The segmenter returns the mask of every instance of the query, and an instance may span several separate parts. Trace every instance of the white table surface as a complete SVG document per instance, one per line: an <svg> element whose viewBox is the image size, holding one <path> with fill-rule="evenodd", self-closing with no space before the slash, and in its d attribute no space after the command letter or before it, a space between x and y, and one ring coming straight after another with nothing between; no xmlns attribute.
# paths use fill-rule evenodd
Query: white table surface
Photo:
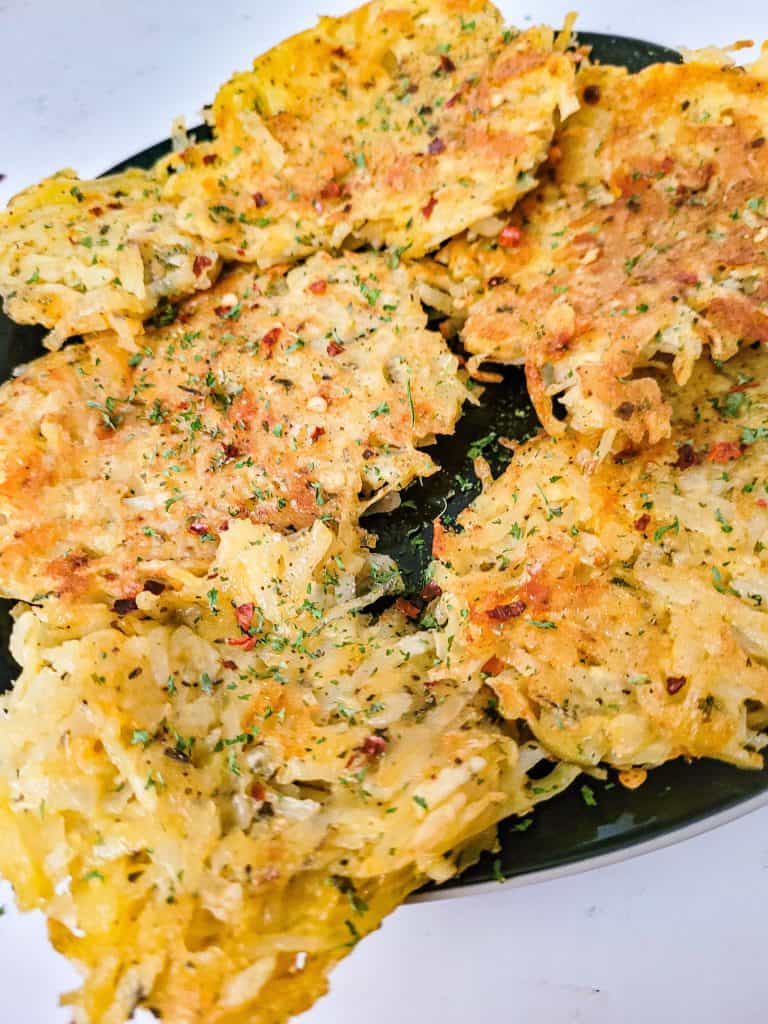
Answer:
<svg viewBox="0 0 768 1024"><path fill-rule="evenodd" d="M764 1024L768 981L764 960L768 901L768 808L686 843L588 873L523 888L498 887L490 894L401 908L334 973L333 992L302 1018L302 1024L392 1024L533 1024L727 1024ZM244 68L258 51L312 22L319 0L267 3L262 0L236 0L216 5L193 0L180 4L139 0L123 5L95 0L0 0L0 202L43 175L69 165L90 175L166 136L171 119L182 112L193 125L201 107L233 70ZM610 0L581 0L579 23L586 29L613 31L670 44L702 45L768 37L768 5L762 0ZM57 1008L57 993L75 984L74 971L48 947L40 915L16 915L9 887L0 885L0 1024L68 1024L69 1013ZM511 22L521 25L540 20L559 23L568 7L554 0L511 2L501 3ZM348 0L322 0L324 13L343 12Z"/></svg>

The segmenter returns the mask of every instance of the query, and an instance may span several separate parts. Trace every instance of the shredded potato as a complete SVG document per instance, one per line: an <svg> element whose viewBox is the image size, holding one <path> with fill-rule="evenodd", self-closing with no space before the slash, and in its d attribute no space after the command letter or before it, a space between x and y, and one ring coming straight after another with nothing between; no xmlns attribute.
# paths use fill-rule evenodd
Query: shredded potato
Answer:
<svg viewBox="0 0 768 1024"><path fill-rule="evenodd" d="M7 315L21 323L40 323L51 330L46 343L54 349L72 335L112 328L128 342L142 330L143 320L168 301L207 287L217 278L221 263L216 249L177 225L176 206L161 197L161 181L153 172L136 169L92 181L81 180L73 171L63 171L15 196L5 213L0 213L0 291Z"/></svg>
<svg viewBox="0 0 768 1024"><path fill-rule="evenodd" d="M510 206L533 186L559 118L575 110L573 63L550 29L506 30L498 9L483 0L376 0L338 19L329 17L257 58L251 71L238 74L221 88L211 108L212 142L187 145L147 172L136 171L97 182L81 182L68 171L24 192L0 218L0 291L8 314L19 320L54 327L48 343L54 348L71 335L111 325L130 335L161 301L205 287L218 271L219 257L266 267L304 257L315 251L369 243L394 249L395 259L419 257L459 231Z"/></svg>
<svg viewBox="0 0 768 1024"><path fill-rule="evenodd" d="M0 390L0 593L18 599L10 647L22 673L0 703L0 872L12 882L21 908L44 911L53 944L82 970L83 987L65 997L75 1024L125 1024L140 1006L170 1024L283 1024L326 991L328 971L417 887L447 880L495 846L497 823L563 791L583 770L599 777L611 766L627 789L643 785L647 770L677 756L714 758L759 769L768 739L768 383L761 344L768 342L768 147L765 136L768 51L746 72L715 48L634 75L567 53L572 28L509 30L486 0L376 0L281 43L221 88L210 110L211 141L195 142L176 124L173 153L153 167L86 182L66 170L18 195L0 217L0 295L10 317L48 327L51 349L80 333L85 339L21 367ZM404 588L397 568L360 524L365 512L394 510L404 486L439 469L424 449L452 430L490 361L524 363L531 397L548 434L519 445L501 479L477 459L482 492L451 531L436 520L431 574L419 597L391 599ZM460 332L470 356L467 367L445 344ZM425 305L445 318L431 330Z"/></svg>
<svg viewBox="0 0 768 1024"><path fill-rule="evenodd" d="M493 825L504 815L525 813L538 801L561 790L580 769L561 765L531 784L526 773L544 757L541 748L492 723L485 714L489 696L475 679L459 684L437 663L433 633L413 627L394 609L375 622L355 608L381 595L384 570L319 523L289 540L259 524L241 523L220 547L213 573L204 582L178 570L175 589L141 596L139 609L119 619L107 606L52 603L19 613L12 644L23 673L3 705L5 720L0 737L0 818L3 830L0 869L13 883L21 906L45 909L53 943L84 970L84 989L68 998L79 1023L122 1024L137 1006L148 1006L175 1024L274 1024L305 1008L325 990L325 972L412 890L428 879L445 880L493 843Z"/></svg>
<svg viewBox="0 0 768 1024"><path fill-rule="evenodd" d="M177 199L190 225L229 259L251 259L265 266L350 240L394 247L407 259L420 257L457 232L510 206L535 184L535 171L546 156L557 120L575 110L573 61L555 46L554 34L548 27L506 32L499 12L484 0L407 0L394 6L390 0L377 0L341 18L323 17L317 26L283 42L256 60L251 71L236 76L220 90L212 109L213 143L187 148L166 163L177 172L169 180L166 194ZM259 187L257 207L252 188Z"/></svg>
<svg viewBox="0 0 768 1024"><path fill-rule="evenodd" d="M703 360L686 388L669 387L666 394L673 412L673 437L647 450L626 449L595 467L593 456L578 436L539 437L517 449L511 467L459 518L463 533L437 532L435 581L444 589L439 613L452 640L450 672L487 675L507 716L525 719L540 742L556 756L585 766L650 767L678 756L719 758L746 768L761 768L768 706L768 621L766 611L765 561L768 542L768 504L763 499L768 482L768 392L763 353L747 351L719 369Z"/></svg>
<svg viewBox="0 0 768 1024"><path fill-rule="evenodd" d="M407 267L392 269L376 254L352 254L336 259L320 253L295 269L258 276L244 268L226 276L215 288L185 303L174 322L148 331L137 351L126 350L113 332L99 335L30 363L0 389L0 587L7 596L29 600L50 592L72 600L93 597L132 599L148 580L163 580L170 564L205 573L218 540L237 519L249 518L288 530L310 525L316 517L355 524L367 507L436 469L430 457L416 448L453 429L468 391L439 332L429 330Z"/></svg>
<svg viewBox="0 0 768 1024"><path fill-rule="evenodd" d="M670 434L670 413L654 371L668 365L679 385L688 380L705 345L718 360L730 358L742 344L768 341L768 151L763 134L768 111L764 61L747 70L725 62L715 63L705 54L684 65L658 64L632 75L617 67L593 66L580 71L577 83L583 107L560 128L547 183L520 208L495 239L458 240L442 256L457 283L455 300L470 312L462 338L477 360L525 363L528 388L546 431L559 435L566 425L553 411L553 399L562 400L568 424L581 433L603 432L605 451L612 443L652 444Z"/></svg>

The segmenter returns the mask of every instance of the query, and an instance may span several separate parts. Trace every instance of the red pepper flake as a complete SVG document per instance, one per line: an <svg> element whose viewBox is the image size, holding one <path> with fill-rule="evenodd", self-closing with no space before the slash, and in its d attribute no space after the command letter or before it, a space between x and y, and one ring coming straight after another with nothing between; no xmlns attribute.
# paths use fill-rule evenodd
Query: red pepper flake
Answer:
<svg viewBox="0 0 768 1024"><path fill-rule="evenodd" d="M385 752L387 744L385 739L375 734L366 738L361 745L355 748L347 761L347 767L357 769L364 767L366 763L380 756Z"/></svg>
<svg viewBox="0 0 768 1024"><path fill-rule="evenodd" d="M267 201L263 194L259 190L252 195L254 203L256 207L261 208L267 205Z"/></svg>
<svg viewBox="0 0 768 1024"><path fill-rule="evenodd" d="M740 457L743 451L741 444L733 441L722 441L714 443L707 454L708 461L719 464L723 464Z"/></svg>
<svg viewBox="0 0 768 1024"><path fill-rule="evenodd" d="M124 208L124 204L119 201L115 201L107 204L108 208L114 210L120 210Z"/></svg>
<svg viewBox="0 0 768 1024"><path fill-rule="evenodd" d="M675 280L680 284L693 286L699 283L698 276L694 273L687 271L679 271L675 276Z"/></svg>
<svg viewBox="0 0 768 1024"><path fill-rule="evenodd" d="M495 655L493 655L485 662L481 669L482 673L488 676L495 677L499 675L506 667L505 663L500 658Z"/></svg>
<svg viewBox="0 0 768 1024"><path fill-rule="evenodd" d="M503 228L498 237L499 244L504 248L511 248L519 246L522 238L522 233L519 227L509 224Z"/></svg>
<svg viewBox="0 0 768 1024"><path fill-rule="evenodd" d="M129 598L116 599L113 605L113 611L117 614L122 616L138 609L137 603L135 597L127 597Z"/></svg>
<svg viewBox="0 0 768 1024"><path fill-rule="evenodd" d="M548 340L546 344L546 349L548 353L554 354L567 350L574 337L572 330L566 330L559 332Z"/></svg>
<svg viewBox="0 0 768 1024"><path fill-rule="evenodd" d="M228 659L222 661L222 665L225 669L232 670L237 670L237 664L233 661Z"/></svg>
<svg viewBox="0 0 768 1024"><path fill-rule="evenodd" d="M508 283L508 278L503 275L494 275L487 280L487 288L492 289L504 285Z"/></svg>
<svg viewBox="0 0 768 1024"><path fill-rule="evenodd" d="M230 443L223 443L222 448L223 452L227 459L234 459L239 457L241 453L240 449L236 444Z"/></svg>
<svg viewBox="0 0 768 1024"><path fill-rule="evenodd" d="M215 153L210 153L203 156L203 163L206 165L211 165L216 161L217 157Z"/></svg>
<svg viewBox="0 0 768 1024"><path fill-rule="evenodd" d="M311 441L315 442L326 433L325 428L319 426L315 426L311 433Z"/></svg>
<svg viewBox="0 0 768 1024"><path fill-rule="evenodd" d="M218 532L224 532L228 531L229 527L229 523L225 520L220 523L218 527Z"/></svg>
<svg viewBox="0 0 768 1024"><path fill-rule="evenodd" d="M437 204L437 199L433 196L431 196L427 204L423 207L422 207L421 211L425 219L429 219L431 216L434 209Z"/></svg>
<svg viewBox="0 0 768 1024"><path fill-rule="evenodd" d="M521 599L525 601L528 606L532 606L539 611L549 606L551 598L551 589L549 583L536 572L521 588Z"/></svg>
<svg viewBox="0 0 768 1024"><path fill-rule="evenodd" d="M667 691L671 696L679 692L687 682L687 677L683 676L678 677L667 677L666 682L666 687Z"/></svg>
<svg viewBox="0 0 768 1024"><path fill-rule="evenodd" d="M264 802L268 793L262 782L254 781L250 783L247 791L249 796L257 802Z"/></svg>
<svg viewBox="0 0 768 1024"><path fill-rule="evenodd" d="M371 758L380 756L385 752L387 745L386 740L382 737L374 734L365 738L360 748L362 753Z"/></svg>
<svg viewBox="0 0 768 1024"><path fill-rule="evenodd" d="M500 605L490 609L485 614L494 621L503 622L520 616L526 610L526 603L521 600L517 600L508 604Z"/></svg>
<svg viewBox="0 0 768 1024"><path fill-rule="evenodd" d="M89 209L89 212L95 216L101 216L104 212L102 206L96 205Z"/></svg>
<svg viewBox="0 0 768 1024"><path fill-rule="evenodd" d="M165 589L165 583L155 580L150 579L145 581L143 587L144 591L149 592L156 596L157 596L163 593Z"/></svg>
<svg viewBox="0 0 768 1024"><path fill-rule="evenodd" d="M634 528L640 532L644 532L647 528L650 522L650 515L647 513L643 513L639 518L634 521Z"/></svg>
<svg viewBox="0 0 768 1024"><path fill-rule="evenodd" d="M696 451L690 443L685 443L678 448L678 456L674 466L676 469L684 470L701 462L701 457Z"/></svg>
<svg viewBox="0 0 768 1024"><path fill-rule="evenodd" d="M421 598L426 601L430 601L442 595L442 589L435 581L429 581L423 588L420 594Z"/></svg>
<svg viewBox="0 0 768 1024"><path fill-rule="evenodd" d="M308 285L308 289L311 293L319 295L324 294L327 290L327 281L323 279L319 279L312 282Z"/></svg>
<svg viewBox="0 0 768 1024"><path fill-rule="evenodd" d="M212 265L212 261L207 255L200 254L195 257L193 264L193 272L196 277L198 277L202 274L204 270Z"/></svg>
<svg viewBox="0 0 768 1024"><path fill-rule="evenodd" d="M756 502L757 505L762 508L768 508L768 502L766 499L762 498L758 498Z"/></svg>
<svg viewBox="0 0 768 1024"><path fill-rule="evenodd" d="M334 357L342 353L344 350L343 346L332 340L327 347L327 354L332 357Z"/></svg>
<svg viewBox="0 0 768 1024"><path fill-rule="evenodd" d="M321 198L327 199L332 198L338 198L341 194L341 187L335 180L331 179L321 190L320 193Z"/></svg>
<svg viewBox="0 0 768 1024"><path fill-rule="evenodd" d="M238 625L245 633L250 628L254 612L254 607L253 603L245 603L235 607L235 614Z"/></svg>
<svg viewBox="0 0 768 1024"><path fill-rule="evenodd" d="M208 534L210 532L207 524L203 522L192 522L188 528L191 533L201 536Z"/></svg>
<svg viewBox="0 0 768 1024"><path fill-rule="evenodd" d="M347 53L343 46L338 46L331 50L331 52L333 55L343 59L347 57Z"/></svg>
<svg viewBox="0 0 768 1024"><path fill-rule="evenodd" d="M749 389L754 388L758 386L760 382L758 381L749 381L744 383L734 385L728 389L729 393L735 393L745 391Z"/></svg>
<svg viewBox="0 0 768 1024"><path fill-rule="evenodd" d="M416 605L401 596L395 601L395 606L407 617L411 619L415 619L419 617L421 613L421 609Z"/></svg>
<svg viewBox="0 0 768 1024"><path fill-rule="evenodd" d="M429 144L427 152L431 155L438 155L445 151L446 146L443 140L436 136Z"/></svg>
<svg viewBox="0 0 768 1024"><path fill-rule="evenodd" d="M441 55L440 62L440 67L442 71L446 73L450 73L456 70L456 66L452 59L446 55Z"/></svg>
<svg viewBox="0 0 768 1024"><path fill-rule="evenodd" d="M445 107L450 108L457 104L460 101L462 94L461 90L460 90L452 96L446 103Z"/></svg>
<svg viewBox="0 0 768 1024"><path fill-rule="evenodd" d="M250 651L255 647L256 641L256 637L250 636L239 636L241 637L229 638L227 640L227 644L231 646L239 647L246 651Z"/></svg>
<svg viewBox="0 0 768 1024"><path fill-rule="evenodd" d="M265 358L271 358L272 351L278 340L281 332L281 327L274 327L263 336L261 340L261 348L264 354Z"/></svg>

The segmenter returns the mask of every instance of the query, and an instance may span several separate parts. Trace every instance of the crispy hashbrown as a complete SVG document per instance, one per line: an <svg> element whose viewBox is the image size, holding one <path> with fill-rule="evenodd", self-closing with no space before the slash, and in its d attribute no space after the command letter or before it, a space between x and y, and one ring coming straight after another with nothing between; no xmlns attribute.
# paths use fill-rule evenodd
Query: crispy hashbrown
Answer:
<svg viewBox="0 0 768 1024"><path fill-rule="evenodd" d="M349 239L398 249L405 258L417 258L466 227L510 206L535 184L535 172L547 154L557 120L575 109L573 61L556 47L552 29L505 30L499 11L484 0L405 0L393 7L391 0L377 0L341 18L321 18L318 26L291 38L255 60L252 70L235 77L220 90L211 113L216 137L212 143L191 147L167 162L175 170L165 194L178 199L184 220L229 259L251 259L263 265L304 256L318 247L337 247Z"/></svg>
<svg viewBox="0 0 768 1024"><path fill-rule="evenodd" d="M214 141L189 144L148 172L136 171L100 182L81 182L68 171L22 193L0 217L0 292L10 317L55 328L48 342L53 348L70 335L108 325L134 333L161 300L191 293L216 275L220 258L266 267L304 257L315 251L365 243L389 247L407 258L418 257L466 227L510 206L535 184L535 172L546 156L557 120L575 108L573 63L549 28L507 31L495 6L482 0L376 0L340 18L322 18L318 26L281 43L221 88L210 112Z"/></svg>
<svg viewBox="0 0 768 1024"><path fill-rule="evenodd" d="M445 880L493 844L495 822L557 793L579 770L556 765L545 780L527 777L544 756L539 747L487 718L489 695L474 678L458 683L435 666L435 637L393 609L374 622L358 609L381 594L394 568L361 552L321 523L287 538L265 526L240 520L225 537L208 580L177 574L173 588L140 596L140 609L118 618L106 605L53 603L20 613L12 647L24 670L12 694L3 699L0 865L23 906L45 909L53 943L83 969L84 987L67 998L79 1023L122 1024L139 1005L176 1024L278 1024L311 1004L327 987L326 972L409 893L428 879Z"/></svg>
<svg viewBox="0 0 768 1024"><path fill-rule="evenodd" d="M633 75L614 67L588 67L577 76L582 109L565 123L555 144L551 180L524 204L495 240L453 244L444 256L471 301L473 287L485 294L471 305L463 336L466 347L482 359L525 363L529 391L545 428L556 435L565 428L551 406L556 396L564 403L567 421L579 432L605 432L604 450L618 437L633 443L654 443L670 433L670 413L651 368L669 363L677 383L687 382L705 345L717 359L729 359L743 342L768 341L768 155L764 130L768 112L768 77L764 60L748 71L704 54L683 65L659 64Z"/></svg>
<svg viewBox="0 0 768 1024"><path fill-rule="evenodd" d="M436 468L429 456L416 448L452 431L467 393L457 363L437 331L429 331L407 267L390 269L383 257L368 253L337 258L321 253L292 270L259 276L244 268L223 278L215 288L187 301L171 324L148 329L137 351L129 351L111 331L29 363L0 392L0 589L7 596L28 600L49 593L70 597L133 598L147 579L162 578L170 564L204 573L229 522L242 516L286 530L308 526L317 518L355 523L366 508Z"/></svg>
<svg viewBox="0 0 768 1024"><path fill-rule="evenodd" d="M540 742L557 756L587 766L650 767L677 756L721 758L743 767L761 767L768 713L768 594L765 571L768 541L768 386L764 353L748 349L720 368L703 359L686 387L667 386L664 393L673 411L673 436L647 449L626 448L594 469L586 442L573 433L555 439L543 435L517 448L510 468L458 519L463 532L437 531L435 581L441 586L448 633L454 634L449 667L487 676L506 715L525 718Z"/></svg>
<svg viewBox="0 0 768 1024"><path fill-rule="evenodd" d="M5 212L0 212L0 290L6 314L20 323L38 323L50 329L46 344L55 349L70 336L113 328L128 339L141 331L144 318L177 298L211 286L222 265L215 248L176 225L176 206L161 197L161 181L153 172L135 169L91 181L81 179L72 171L63 171L16 195Z"/></svg>

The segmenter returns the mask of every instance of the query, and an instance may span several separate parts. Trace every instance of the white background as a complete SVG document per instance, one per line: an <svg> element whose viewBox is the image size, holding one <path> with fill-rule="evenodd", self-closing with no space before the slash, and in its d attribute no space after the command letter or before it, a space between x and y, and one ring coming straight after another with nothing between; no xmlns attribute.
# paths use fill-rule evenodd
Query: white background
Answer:
<svg viewBox="0 0 768 1024"><path fill-rule="evenodd" d="M768 897L768 808L707 835L626 863L527 888L496 888L491 894L402 908L335 972L333 993L302 1018L302 1024L533 1024L688 1024L764 1024L768 978L764 962ZM319 1L325 13L341 13L348 0L302 0L285 3L239 0L216 4L194 0L182 4L137 0L122 5L94 0L0 0L0 174L0 202L41 176L70 165L88 176L166 136L171 119L180 113L196 124L199 110L233 70L245 68L258 51L312 22ZM695 46L768 36L768 7L763 0L610 0L582 0L579 22L585 29L618 32L669 44ZM6 886L0 892L6 913L0 920L0 1024L68 1024L69 1014L56 1008L57 993L75 983L74 971L49 949L39 915L17 916ZM560 23L567 6L544 0L537 4L501 3L511 22L522 25L538 20Z"/></svg>

